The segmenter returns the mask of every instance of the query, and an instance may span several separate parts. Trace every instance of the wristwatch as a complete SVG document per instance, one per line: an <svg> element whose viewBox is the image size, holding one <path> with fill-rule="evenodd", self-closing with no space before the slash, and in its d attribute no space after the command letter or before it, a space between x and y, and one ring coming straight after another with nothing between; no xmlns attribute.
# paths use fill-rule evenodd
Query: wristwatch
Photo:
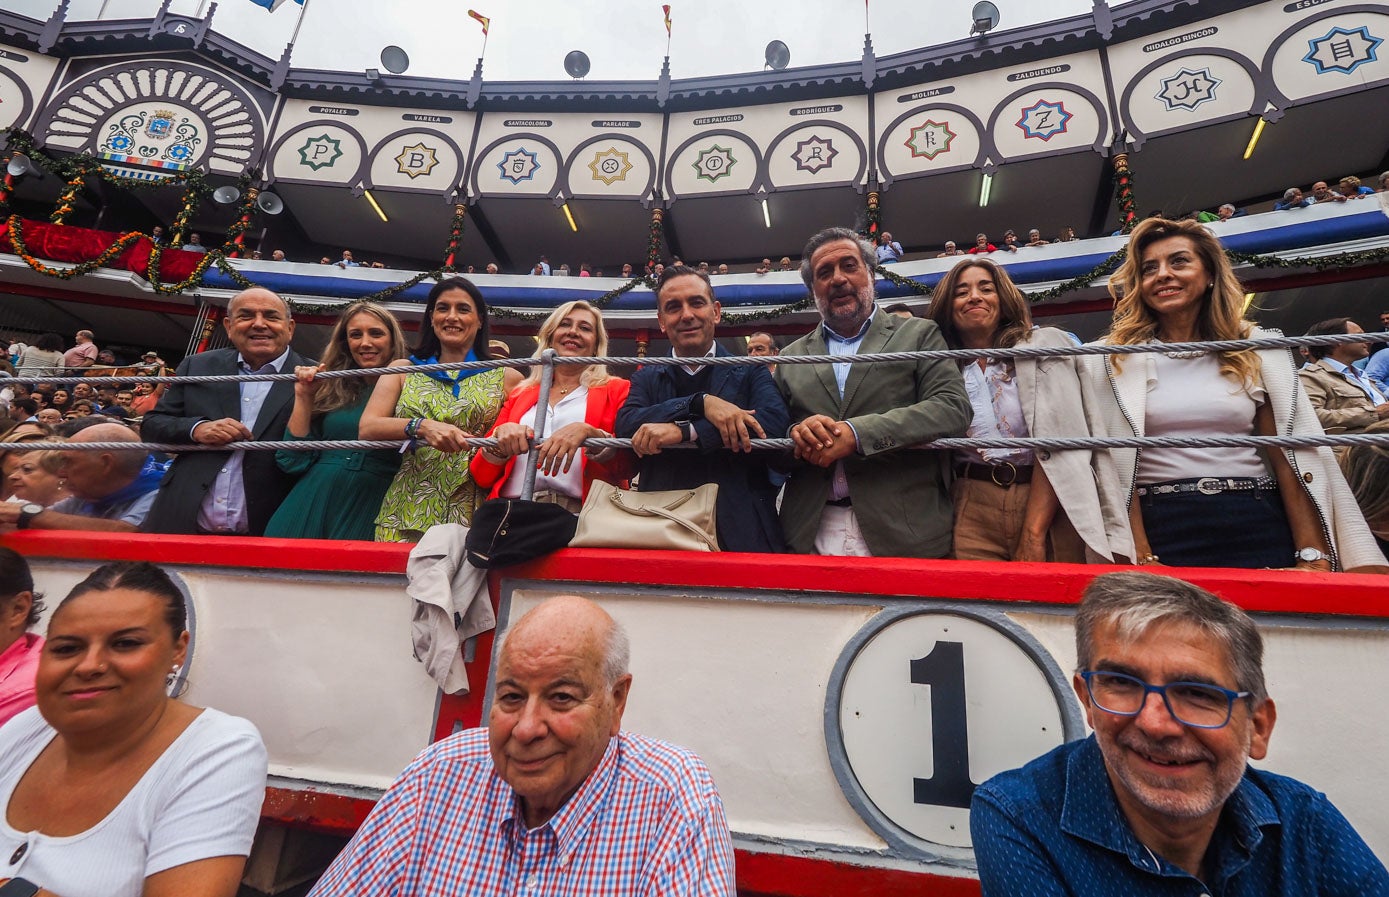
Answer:
<svg viewBox="0 0 1389 897"><path fill-rule="evenodd" d="M39 886L23 878L12 878L3 885L0 885L0 897L32 897L40 890Z"/></svg>
<svg viewBox="0 0 1389 897"><path fill-rule="evenodd" d="M1319 549L1312 547L1304 547L1295 552L1295 560L1305 562L1313 562L1325 560L1330 560L1329 556Z"/></svg>
<svg viewBox="0 0 1389 897"><path fill-rule="evenodd" d="M25 529L29 527L33 518L37 515L45 510L44 506L39 504L30 502L25 504L21 507L17 518L16 525L17 529ZM0 897L7 897L3 888L0 888Z"/></svg>

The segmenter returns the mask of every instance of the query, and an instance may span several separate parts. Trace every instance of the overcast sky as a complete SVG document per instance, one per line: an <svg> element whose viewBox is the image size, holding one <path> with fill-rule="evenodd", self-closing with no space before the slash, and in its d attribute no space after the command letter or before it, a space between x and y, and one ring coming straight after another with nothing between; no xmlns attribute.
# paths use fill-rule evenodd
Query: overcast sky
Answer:
<svg viewBox="0 0 1389 897"><path fill-rule="evenodd" d="M279 58L303 11L303 21L293 56L294 67L352 70L380 67L379 54L386 45L399 45L410 57L409 75L469 79L483 45L481 27L467 15L470 8L492 19L483 72L487 80L548 80L565 78L562 58L572 49L584 50L591 59L590 79L656 79L667 45L660 4L657 0L529 0L308 0L305 8L286 0L272 14L248 0L219 0L214 22L220 32L270 57ZM768 41L781 40L789 46L793 67L860 59L865 29L865 7L857 0L676 0L672 4L673 33L670 52L673 78L761 70ZM973 0L869 0L867 25L879 56L967 37ZM999 31L1091 11L1092 0L994 0L1001 13ZM69 19L149 18L159 8L159 0L72 0ZM0 0L0 5L45 20L57 5L57 0ZM172 0L171 12L197 16L210 0Z"/></svg>

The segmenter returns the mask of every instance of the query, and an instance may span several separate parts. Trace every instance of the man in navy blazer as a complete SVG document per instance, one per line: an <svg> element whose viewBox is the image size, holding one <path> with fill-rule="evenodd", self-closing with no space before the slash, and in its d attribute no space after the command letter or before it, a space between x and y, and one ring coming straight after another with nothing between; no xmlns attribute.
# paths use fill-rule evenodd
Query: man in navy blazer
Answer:
<svg viewBox="0 0 1389 897"><path fill-rule="evenodd" d="M143 527L147 532L190 534L261 534L295 480L277 467L273 451L190 452L179 455L165 477ZM293 405L293 381L243 382L173 383L153 410L144 417L141 430L145 438L158 443L228 445L241 440L281 440ZM232 298L223 323L233 347L187 356L175 371L178 376L259 373L292 373L295 366L314 363L288 348L295 328L287 304L271 291L253 287Z"/></svg>
<svg viewBox="0 0 1389 897"><path fill-rule="evenodd" d="M731 355L715 343L714 334L722 313L707 275L681 264L664 269L656 290L658 324L672 345L672 356L691 359L691 365L645 366L632 377L630 393L616 420L616 435L633 440L633 449L640 458L639 491L658 491L696 487L711 482L719 485L715 524L723 551L782 552L786 550L775 506L776 489L768 473L768 454L751 452L749 439L784 435L789 422L786 407L766 366L714 366L697 364L699 357ZM679 443L695 443L697 448L662 451Z"/></svg>

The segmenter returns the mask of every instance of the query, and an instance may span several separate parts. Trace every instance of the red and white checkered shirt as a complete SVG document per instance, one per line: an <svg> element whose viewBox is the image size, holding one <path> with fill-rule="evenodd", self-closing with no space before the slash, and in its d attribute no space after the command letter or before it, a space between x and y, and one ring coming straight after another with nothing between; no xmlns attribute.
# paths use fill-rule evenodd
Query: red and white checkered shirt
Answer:
<svg viewBox="0 0 1389 897"><path fill-rule="evenodd" d="M511 895L522 897L620 897L624 895L730 897L735 894L733 847L721 800L706 766L693 753L666 743L625 732L612 739L598 767L548 822L528 831L514 790L497 774L489 750L487 729L474 729L446 738L423 751L379 801L360 829L312 891L309 897L449 897Z"/></svg>

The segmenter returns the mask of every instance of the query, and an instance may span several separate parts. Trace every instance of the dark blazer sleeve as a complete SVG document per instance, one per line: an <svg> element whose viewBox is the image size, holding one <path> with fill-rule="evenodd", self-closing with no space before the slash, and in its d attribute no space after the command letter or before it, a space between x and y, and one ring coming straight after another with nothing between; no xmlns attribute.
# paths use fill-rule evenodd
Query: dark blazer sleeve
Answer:
<svg viewBox="0 0 1389 897"><path fill-rule="evenodd" d="M167 388L154 408L144 418L141 424L141 434L147 441L170 444L192 444L191 430L200 421L210 419L205 415L188 407L189 386L175 381ZM188 356L178 366L175 375L180 377L210 372L199 369L204 366L197 356Z"/></svg>
<svg viewBox="0 0 1389 897"><path fill-rule="evenodd" d="M615 424L617 438L631 438L642 425L648 423L669 423L690 418L690 397L676 397L662 398L666 380L660 367L648 366L639 370L633 375L629 394L617 416Z"/></svg>
<svg viewBox="0 0 1389 897"><path fill-rule="evenodd" d="M744 409L756 412L756 418L768 438L783 438L789 428L789 411L767 367L758 365L745 367L731 367L718 369L725 375L720 385L711 387L710 393ZM703 452L723 450L722 437L716 426L700 417L694 423L698 444Z"/></svg>

